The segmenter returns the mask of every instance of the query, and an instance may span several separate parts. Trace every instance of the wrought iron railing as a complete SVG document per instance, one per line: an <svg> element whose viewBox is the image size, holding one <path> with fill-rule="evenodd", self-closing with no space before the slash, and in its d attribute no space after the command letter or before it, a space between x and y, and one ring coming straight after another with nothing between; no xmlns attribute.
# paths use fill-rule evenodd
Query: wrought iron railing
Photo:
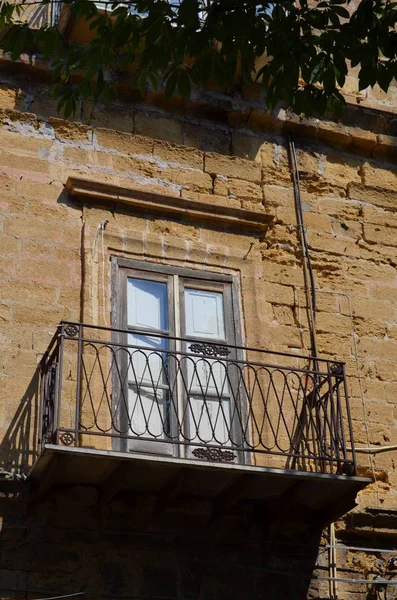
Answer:
<svg viewBox="0 0 397 600"><path fill-rule="evenodd" d="M41 407L39 445L58 444L130 452L163 454L179 458L226 462L354 476L356 469L345 374L343 363L302 356L158 335L147 331L128 331L96 327L73 323L61 323L41 363Z"/></svg>

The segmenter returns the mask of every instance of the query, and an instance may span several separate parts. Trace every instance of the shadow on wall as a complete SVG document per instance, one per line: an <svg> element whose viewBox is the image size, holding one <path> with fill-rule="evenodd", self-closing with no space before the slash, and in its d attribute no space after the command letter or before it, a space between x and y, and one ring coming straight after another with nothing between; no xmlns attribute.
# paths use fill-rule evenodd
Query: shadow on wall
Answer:
<svg viewBox="0 0 397 600"><path fill-rule="evenodd" d="M302 536L302 531L288 531L288 524L273 521L271 512L228 509L215 520L211 519L199 499L177 502L162 509L158 499L149 494L119 493L109 504L101 502L100 491L89 485L53 487L41 500L29 504L25 513L9 514L4 520L2 539L7 550L2 557L0 572L0 593L13 591L13 597L21 598L28 589L32 598L81 593L81 600L117 599L155 600L307 600L310 581L317 555L320 533L314 526Z"/></svg>
<svg viewBox="0 0 397 600"><path fill-rule="evenodd" d="M307 600L311 575L316 561L321 530L312 517L304 522L288 515L288 497L281 511L275 511L271 501L267 504L240 503L218 506L196 495L179 496L161 488L159 493L144 493L121 490L110 500L106 500L106 486L111 484L112 472L108 480L98 485L54 485L48 490L44 486L28 498L29 482L23 482L18 494L0 495L1 537L0 593L10 598L54 596L83 592L82 600L114 599L161 600L240 600L244 598L255 600ZM39 397L39 368L32 378L0 447L7 468L27 473L37 453L37 436Z"/></svg>
<svg viewBox="0 0 397 600"><path fill-rule="evenodd" d="M13 418L0 444L0 454L2 461L2 468L7 471L11 471L27 475L38 453L37 442L38 411L39 409L39 368L37 368L23 397L21 398L18 409Z"/></svg>

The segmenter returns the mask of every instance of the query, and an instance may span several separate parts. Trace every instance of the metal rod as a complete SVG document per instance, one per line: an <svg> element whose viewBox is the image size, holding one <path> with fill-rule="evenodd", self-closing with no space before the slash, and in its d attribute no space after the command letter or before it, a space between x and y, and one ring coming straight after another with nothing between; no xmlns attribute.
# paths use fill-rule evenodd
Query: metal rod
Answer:
<svg viewBox="0 0 397 600"><path fill-rule="evenodd" d="M75 420L75 426L74 445L78 447L78 434L80 415L81 391L81 386L82 348L82 342L81 338L82 334L82 327L80 324L79 329L78 354L77 359L77 369L76 392Z"/></svg>
<svg viewBox="0 0 397 600"><path fill-rule="evenodd" d="M150 350L152 355L159 355L164 354L175 355L177 354L189 358L200 358L204 360L214 360L221 363L240 364L246 366L258 366L276 369L281 371L285 370L309 374L314 374L323 376L327 376L327 372L288 365L281 365L270 363L251 361L244 361L236 359L229 359L226 357L221 357L208 354L198 355L192 352L178 352L166 349L161 349L157 350L137 345L116 343L114 342L105 342L101 340L86 338L82 338L81 341L88 345L92 345L99 344L105 347L112 348L116 348L133 349L146 352ZM321 359L318 362L337 364L343 364L336 361ZM78 338L70 338L68 337L64 339L78 343ZM294 359L295 355L284 354ZM229 348L236 348L232 346L226 346ZM186 341L182 337L180 341ZM260 349L258 352L262 352Z"/></svg>
<svg viewBox="0 0 397 600"><path fill-rule="evenodd" d="M174 336L166 336L163 334L153 333L148 329L124 329L112 328L87 324L82 324L75 322L65 321L61 321L60 326L65 325L73 325L77 327L80 325L85 328L111 332L124 333L132 333L146 335L153 337L184 341L195 343L203 342L207 343L209 341L199 338L194 338L190 337L182 338L178 338ZM322 358L320 359L311 355L306 355L269 350L244 346L240 346L227 344L221 341L214 340L215 344L239 350L256 352L279 356L283 356L291 358L300 358L306 360L319 360L325 363L332 363L343 364L343 362L330 359ZM104 343L104 340L97 340L98 343ZM68 337L68 339L77 339L73 337Z"/></svg>

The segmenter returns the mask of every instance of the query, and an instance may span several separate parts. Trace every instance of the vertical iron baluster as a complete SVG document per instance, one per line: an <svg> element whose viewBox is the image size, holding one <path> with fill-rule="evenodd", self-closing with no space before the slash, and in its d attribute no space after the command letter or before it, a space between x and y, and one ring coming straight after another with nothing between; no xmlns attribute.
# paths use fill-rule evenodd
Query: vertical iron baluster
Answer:
<svg viewBox="0 0 397 600"><path fill-rule="evenodd" d="M46 372L46 364L47 360L43 362L46 355L44 355L40 367L40 390L39 413L39 421L38 419L39 426L39 435L37 449L38 447L38 453L40 454L43 445L44 429L44 410L45 394Z"/></svg>
<svg viewBox="0 0 397 600"><path fill-rule="evenodd" d="M308 369L309 373L311 369L311 375L313 382L313 390L311 396L311 405L306 402L308 405L308 414L310 421L310 427L312 434L312 444L313 458L316 472L322 472L322 467L321 458L320 431L318 410L319 390L318 363L317 359L313 361L313 365L311 368L312 362L310 359ZM308 454L310 458L310 449L308 444Z"/></svg>
<svg viewBox="0 0 397 600"><path fill-rule="evenodd" d="M53 420L53 429L52 434L54 438L53 441L55 444L59 444L60 413L61 409L62 383L63 362L64 342L64 325L60 325L60 334L57 341L57 355L55 379L54 407Z"/></svg>
<svg viewBox="0 0 397 600"><path fill-rule="evenodd" d="M330 369L330 363L327 364L328 381L331 410L330 437L332 444L331 449L332 447L331 459L334 455L337 460L336 468L338 472L341 463L340 450L341 450L339 440L339 410L338 406L339 402L339 384L335 376ZM337 406L335 406L333 376L335 379L335 386L337 399L336 400ZM330 460L330 464L331 474L333 471L333 461Z"/></svg>
<svg viewBox="0 0 397 600"><path fill-rule="evenodd" d="M77 368L76 395L75 418L75 425L74 444L77 448L79 444L79 430L80 414L81 392L81 374L82 352L82 348L83 326L79 323L78 340L78 345Z"/></svg>
<svg viewBox="0 0 397 600"><path fill-rule="evenodd" d="M351 450L351 456L353 467L353 473L350 475L356 475L357 470L356 457L354 443L352 423L349 400L347 385L345 368L345 364L341 362L342 377L343 381L343 385L347 415ZM344 429L342 407L341 410L341 429L343 444L343 453L347 460L348 459L346 442ZM341 405L340 398L338 399L338 400Z"/></svg>

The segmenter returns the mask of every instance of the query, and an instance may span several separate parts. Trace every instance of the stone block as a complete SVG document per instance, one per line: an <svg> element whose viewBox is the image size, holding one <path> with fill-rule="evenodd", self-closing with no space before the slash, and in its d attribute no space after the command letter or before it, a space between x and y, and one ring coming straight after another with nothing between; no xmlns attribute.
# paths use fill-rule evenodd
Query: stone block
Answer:
<svg viewBox="0 0 397 600"><path fill-rule="evenodd" d="M352 325L351 320L349 317L338 314L335 314L323 312L319 312L317 316L316 322L316 326L317 332L322 333L327 332L331 334L336 333L340 335L352 335Z"/></svg>
<svg viewBox="0 0 397 600"><path fill-rule="evenodd" d="M3 190L0 193L0 200L1 214L14 213L19 213L24 211L26 203L26 199L7 190ZM0 180L1 182L1 175Z"/></svg>
<svg viewBox="0 0 397 600"><path fill-rule="evenodd" d="M292 308L288 306L282 305L273 305L273 309L274 317L275 321L283 325L296 326L295 314Z"/></svg>
<svg viewBox="0 0 397 600"><path fill-rule="evenodd" d="M0 131L0 145L2 150L14 153L17 152L26 155L31 155L36 156L42 151L50 149L53 145L53 141L39 136L36 137L32 135L24 134L21 132L14 132L6 130L3 127Z"/></svg>
<svg viewBox="0 0 397 600"><path fill-rule="evenodd" d="M81 207L77 205L71 206L59 201L49 199L45 196L39 199L31 198L28 201L27 211L32 217L33 221L35 216L39 219L45 219L49 222L58 222L64 225L65 229L74 227L76 231L81 228Z"/></svg>
<svg viewBox="0 0 397 600"><path fill-rule="evenodd" d="M382 358L377 358L376 363L376 372L378 376L382 381L391 382L397 381L397 367L396 363L388 361ZM371 359L370 355L368 353L368 358Z"/></svg>
<svg viewBox="0 0 397 600"><path fill-rule="evenodd" d="M324 168L321 168L322 175L325 179L333 182L339 186L344 186L351 182L362 183L361 171L362 163L360 159L345 155L346 154L337 154L327 153L324 163Z"/></svg>
<svg viewBox="0 0 397 600"><path fill-rule="evenodd" d="M377 225L385 227L392 227L397 228L397 214L393 211L378 207L366 204L362 206L362 218L365 224L371 223Z"/></svg>
<svg viewBox="0 0 397 600"><path fill-rule="evenodd" d="M382 184L381 174L378 174L380 178L371 186L354 183L349 183L347 187L347 197L356 200L377 206L386 208L395 209L397 201L397 193L396 188L386 188L378 184Z"/></svg>
<svg viewBox="0 0 397 600"><path fill-rule="evenodd" d="M317 338L318 350L320 354L332 357L336 360L344 360L352 354L352 344L351 335L323 333L318 333Z"/></svg>
<svg viewBox="0 0 397 600"><path fill-rule="evenodd" d="M378 340L374 338L367 338L363 337L358 340L358 347L359 355L364 356L371 357L374 359L382 361L391 361L395 362L397 359L397 343L393 340Z"/></svg>
<svg viewBox="0 0 397 600"><path fill-rule="evenodd" d="M289 166L281 164L266 164L262 167L261 176L262 185L267 186L279 185L286 186L291 186L292 182L292 174ZM289 191L293 192L292 187Z"/></svg>
<svg viewBox="0 0 397 600"><path fill-rule="evenodd" d="M23 365L24 375L28 375L32 376L36 371L38 364L38 360L36 355L33 350L24 350L18 349L18 353L14 354L7 353L4 364L4 371L8 377L17 378L21 375L21 365ZM31 314L32 310L30 310Z"/></svg>
<svg viewBox="0 0 397 600"><path fill-rule="evenodd" d="M345 219L341 220L337 219L333 219L331 224L333 233L338 236L343 237L350 240L360 244L361 249L364 244L362 239L363 235L363 227L362 220L349 220Z"/></svg>
<svg viewBox="0 0 397 600"><path fill-rule="evenodd" d="M137 158L129 157L117 156L117 155L113 157L113 161L114 169L123 172L128 172L137 175L141 175L150 178L154 178L159 177L160 173L159 168L154 164L145 160ZM124 174L122 176L126 177Z"/></svg>
<svg viewBox="0 0 397 600"><path fill-rule="evenodd" d="M208 194L212 193L212 179L209 174L197 170L189 169L179 169L175 167L169 167L157 172L157 179L164 182L168 182L182 187L191 191L207 193Z"/></svg>
<svg viewBox="0 0 397 600"><path fill-rule="evenodd" d="M318 152L311 151L308 149L303 149L297 148L296 151L297 160L300 176L302 179L315 177L316 178L320 177L322 173L322 164L325 160L325 156ZM290 169L289 161L286 156L285 164Z"/></svg>
<svg viewBox="0 0 397 600"><path fill-rule="evenodd" d="M381 319L377 319L375 314L375 318L354 318L354 330L356 335L361 336L369 336L376 337L382 339L385 337L387 330L387 323Z"/></svg>
<svg viewBox="0 0 397 600"><path fill-rule="evenodd" d="M216 175L221 175L233 178L250 181L259 184L261 181L261 167L255 162L236 157L231 157L209 152L205 154L204 165L205 172L215 176Z"/></svg>
<svg viewBox="0 0 397 600"><path fill-rule="evenodd" d="M257 162L260 164L264 161L267 162L273 162L274 158L274 144L265 140L262 136L250 135L240 132L232 132L232 155Z"/></svg>
<svg viewBox="0 0 397 600"><path fill-rule="evenodd" d="M91 150L87 150L79 148L73 148L67 147L64 151L64 159L73 163L81 164L85 165L90 164L95 164L95 158L93 149Z"/></svg>
<svg viewBox="0 0 397 600"><path fill-rule="evenodd" d="M330 234L320 233L311 229L307 231L307 240L310 249L323 252L329 254L334 254L344 256L359 256L360 250L355 241L348 238Z"/></svg>
<svg viewBox="0 0 397 600"><path fill-rule="evenodd" d="M388 164L387 168L375 163L371 163L365 162L361 168L362 182L365 186L372 186L376 188L383 188L391 190L396 190L397 186L397 169Z"/></svg>
<svg viewBox="0 0 397 600"><path fill-rule="evenodd" d="M294 198L293 191L291 187L282 187L278 185L268 185L266 184L262 186L264 197L264 203L265 207L277 207L281 206L285 207L290 210L294 205Z"/></svg>
<svg viewBox="0 0 397 600"><path fill-rule="evenodd" d="M0 295L3 300L19 303L30 304L33 308L36 304L41 305L45 304L48 305L52 305L55 301L57 288L54 286L45 286L26 283L16 283L12 281L6 282L6 281L1 284Z"/></svg>
<svg viewBox="0 0 397 600"><path fill-rule="evenodd" d="M23 260L18 260L15 265L16 275L20 281L31 281L39 284L58 285L65 285L66 283L71 281L71 266L65 262L46 260L44 256L42 260L33 259L31 257Z"/></svg>
<svg viewBox="0 0 397 600"><path fill-rule="evenodd" d="M194 147L205 152L213 152L230 155L231 137L228 131L214 127L203 125L205 124L198 125L186 122L184 123L184 145Z"/></svg>
<svg viewBox="0 0 397 600"><path fill-rule="evenodd" d="M302 340L299 328L295 324L292 326L278 324L273 322L268 325L266 332L266 336L270 338L274 344L274 348L282 347L289 348L302 348Z"/></svg>
<svg viewBox="0 0 397 600"><path fill-rule="evenodd" d="M49 201L56 201L64 190L64 186L59 182L54 182L49 179L47 183L44 183L36 181L29 181L24 178L22 178L16 182L16 191L18 195L23 198L29 199L33 198L42 201L44 200Z"/></svg>
<svg viewBox="0 0 397 600"><path fill-rule="evenodd" d="M323 214L326 214L337 219L346 219L356 221L359 217L361 213L362 207L361 203L356 200L353 200L349 198L341 197L337 197L333 198L318 198L318 211Z"/></svg>
<svg viewBox="0 0 397 600"><path fill-rule="evenodd" d="M382 244L395 247L397 244L397 228L389 227L384 227L380 225L364 224L364 237L366 241L371 243L378 244Z"/></svg>
<svg viewBox="0 0 397 600"><path fill-rule="evenodd" d="M263 193L260 185L238 179L228 178L227 180L216 178L214 184L214 193L217 194L225 195L255 202L262 202L263 198Z"/></svg>
<svg viewBox="0 0 397 600"><path fill-rule="evenodd" d="M395 306L389 302L373 300L368 298L357 298L359 297L351 299L352 314L356 317L367 319L381 319L385 321L395 321L397 315Z"/></svg>
<svg viewBox="0 0 397 600"><path fill-rule="evenodd" d="M6 225L6 233L19 239L31 239L42 240L44 236L47 242L50 240L55 242L59 242L64 239L65 231L65 227L61 222L54 220L32 219L30 216L16 216Z"/></svg>
<svg viewBox="0 0 397 600"><path fill-rule="evenodd" d="M20 243L18 239L12 236L0 235L0 255L13 255L18 253L20 245Z"/></svg>
<svg viewBox="0 0 397 600"><path fill-rule="evenodd" d="M65 140L77 142L79 141L88 142L92 142L92 131L90 128L83 124L65 120L58 117L50 117L47 121L50 126L54 128L55 137L60 140Z"/></svg>
<svg viewBox="0 0 397 600"><path fill-rule="evenodd" d="M0 86L0 109L12 109L16 108L18 96L20 92L17 88L11 86L7 86L5 83Z"/></svg>
<svg viewBox="0 0 397 600"><path fill-rule="evenodd" d="M294 291L291 286L281 285L276 283L266 282L264 284L264 296L266 301L273 304L282 305L294 306L295 302L294 297Z"/></svg>
<svg viewBox="0 0 397 600"><path fill-rule="evenodd" d="M352 376L349 379L348 384L350 395L356 398L361 398L364 394L365 401L370 400L375 400L381 402L385 401L385 384L378 379L365 378L365 377L358 379L358 377ZM385 412L388 410L387 405L383 404Z"/></svg>
<svg viewBox="0 0 397 600"><path fill-rule="evenodd" d="M11 323L12 319L12 307L9 305L5 303L0 302L0 324L2 325Z"/></svg>
<svg viewBox="0 0 397 600"><path fill-rule="evenodd" d="M36 305L33 311L31 305L21 306L23 305L15 305L13 312L13 319L15 324L25 325L28 324L37 325L38 323L42 326L47 326L55 328L58 323L63 320L70 320L69 311L65 306L59 307L49 306L45 307Z"/></svg>
<svg viewBox="0 0 397 600"><path fill-rule="evenodd" d="M41 174L45 174L49 172L49 164L47 160L37 158L30 156L24 156L22 161L20 156L10 152L0 151L0 163L3 169L7 168L18 171L19 173L24 174L30 171L37 172Z"/></svg>
<svg viewBox="0 0 397 600"><path fill-rule="evenodd" d="M105 167L111 169L113 168L113 156L111 153L107 152L103 152L96 150L93 157L94 159L95 165L101 167Z"/></svg>
<svg viewBox="0 0 397 600"><path fill-rule="evenodd" d="M163 161L177 165L183 165L192 168L203 170L203 153L194 148L189 148L185 146L180 146L166 142L159 142L155 141L153 151L154 158Z"/></svg>
<svg viewBox="0 0 397 600"><path fill-rule="evenodd" d="M397 405L397 382L386 382L382 385L384 385L385 396L387 401L388 402L392 404ZM395 436L396 440L395 442L397 445L397 430ZM386 406L385 409L386 411Z"/></svg>
<svg viewBox="0 0 397 600"><path fill-rule="evenodd" d="M142 111L135 114L135 133L155 139L167 141L173 143L182 144L183 140L182 121L175 119L163 117L156 113Z"/></svg>
<svg viewBox="0 0 397 600"><path fill-rule="evenodd" d="M154 142L152 138L125 133L111 129L96 129L95 132L97 144L102 147L108 149L112 149L127 155L141 155L150 156L152 155Z"/></svg>
<svg viewBox="0 0 397 600"><path fill-rule="evenodd" d="M388 281L391 282L395 281L396 275L395 268L389 265L376 264L368 261L351 259L347 258L345 262L346 270L346 277L358 279L362 281L371 280L376 280L383 283Z"/></svg>

